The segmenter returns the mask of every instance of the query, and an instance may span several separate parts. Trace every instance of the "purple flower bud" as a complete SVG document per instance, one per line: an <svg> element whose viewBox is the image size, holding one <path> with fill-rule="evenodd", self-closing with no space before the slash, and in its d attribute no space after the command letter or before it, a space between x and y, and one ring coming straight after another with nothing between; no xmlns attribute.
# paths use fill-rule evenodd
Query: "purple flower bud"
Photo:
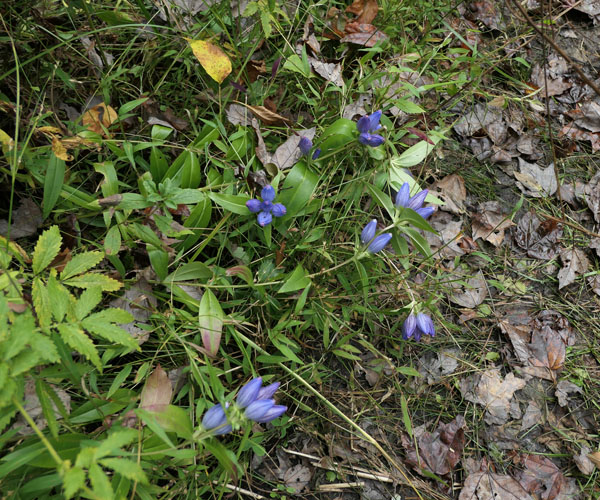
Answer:
<svg viewBox="0 0 600 500"><path fill-rule="evenodd" d="M268 185L263 188L261 192L261 196L264 202L265 201L271 202L274 200L275 196L276 195L275 190L271 185Z"/></svg>
<svg viewBox="0 0 600 500"><path fill-rule="evenodd" d="M259 212L262 208L262 203L260 200L256 199L251 199L246 202L246 204L247 208L251 211L249 212L255 213Z"/></svg>
<svg viewBox="0 0 600 500"><path fill-rule="evenodd" d="M259 423L264 423L269 422L282 415L287 410L287 406L277 405L273 405L262 417L258 419L253 419Z"/></svg>
<svg viewBox="0 0 600 500"><path fill-rule="evenodd" d="M271 223L272 221L272 216L271 212L269 212L261 211L258 215L257 219L258 223L261 227L263 227Z"/></svg>
<svg viewBox="0 0 600 500"><path fill-rule="evenodd" d="M424 219L428 219L434 212L435 211L434 207L423 207L416 210L416 212Z"/></svg>
<svg viewBox="0 0 600 500"><path fill-rule="evenodd" d="M302 136L300 139L298 146L300 150L303 155L308 155L313 146L312 142L308 137Z"/></svg>
<svg viewBox="0 0 600 500"><path fill-rule="evenodd" d="M208 430L213 429L219 427L223 425L227 422L227 418L223 408L221 404L217 404L210 408L205 414L202 420L202 426ZM212 434L216 435L220 435L225 434L231 431L232 427L228 425L217 430Z"/></svg>
<svg viewBox="0 0 600 500"><path fill-rule="evenodd" d="M250 419L255 421L264 417L267 412L274 406L275 402L273 399L260 399L262 400L257 400L248 405L245 411L246 418Z"/></svg>
<svg viewBox="0 0 600 500"><path fill-rule="evenodd" d="M266 399L271 399L274 394L280 386L280 382L276 382L261 388L258 394L257 399L257 400Z"/></svg>
<svg viewBox="0 0 600 500"><path fill-rule="evenodd" d="M426 198L428 193L428 189L424 189L426 190L421 191L409 199L408 203L407 203L406 207L411 209L414 210L421 208Z"/></svg>
<svg viewBox="0 0 600 500"><path fill-rule="evenodd" d="M274 61L272 68L272 72L271 77L272 79L275 78L277 72L281 61L282 57L280 57Z"/></svg>
<svg viewBox="0 0 600 500"><path fill-rule="evenodd" d="M317 148L313 154L312 157L313 160L315 160L320 156L321 152L321 148Z"/></svg>
<svg viewBox="0 0 600 500"><path fill-rule="evenodd" d="M365 244L372 240L375 235L377 227L377 220L373 219L365 226L361 233L361 243Z"/></svg>
<svg viewBox="0 0 600 500"><path fill-rule="evenodd" d="M364 115L358 120L356 125L358 130L361 134L366 133L368 133L370 128L370 119L368 115Z"/></svg>
<svg viewBox="0 0 600 500"><path fill-rule="evenodd" d="M414 334L417 326L416 317L415 315L411 313L404 322L402 326L402 334L404 340L411 338Z"/></svg>
<svg viewBox="0 0 600 500"><path fill-rule="evenodd" d="M281 203L277 203L272 206L271 214L276 217L281 217L285 215L287 211L285 206Z"/></svg>
<svg viewBox="0 0 600 500"><path fill-rule="evenodd" d="M234 81L230 81L230 84L237 90L241 92L246 93L247 91L247 89L242 85Z"/></svg>
<svg viewBox="0 0 600 500"><path fill-rule="evenodd" d="M380 251L388 244L392 237L392 233L385 233L376 237L368 247L367 251L374 254Z"/></svg>
<svg viewBox="0 0 600 500"><path fill-rule="evenodd" d="M396 196L395 201L395 207L406 207L410 197L410 187L408 182L404 182Z"/></svg>
<svg viewBox="0 0 600 500"><path fill-rule="evenodd" d="M386 140L382 136L377 134L361 133L359 136L359 142L370 147L377 147L381 145Z"/></svg>
<svg viewBox="0 0 600 500"><path fill-rule="evenodd" d="M369 116L369 130L370 132L378 130L381 126L379 123L380 119L382 115L382 111L378 110Z"/></svg>
<svg viewBox="0 0 600 500"><path fill-rule="evenodd" d="M240 390L236 398L237 405L243 409L256 400L262 384L262 377L258 377L253 379L244 385Z"/></svg>
<svg viewBox="0 0 600 500"><path fill-rule="evenodd" d="M431 336L435 336L435 327L433 322L431 318L427 314L423 313L418 313L416 319L417 327L423 334Z"/></svg>

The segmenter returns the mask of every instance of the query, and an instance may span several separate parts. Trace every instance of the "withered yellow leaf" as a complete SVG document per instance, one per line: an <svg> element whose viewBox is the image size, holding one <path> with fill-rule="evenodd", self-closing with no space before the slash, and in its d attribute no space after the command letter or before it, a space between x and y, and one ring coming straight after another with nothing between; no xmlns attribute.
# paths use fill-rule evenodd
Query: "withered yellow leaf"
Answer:
<svg viewBox="0 0 600 500"><path fill-rule="evenodd" d="M74 158L69 154L68 155L67 150L58 137L54 136L52 139L52 150L56 157L64 161L70 161Z"/></svg>
<svg viewBox="0 0 600 500"><path fill-rule="evenodd" d="M2 130L0 128L0 142L2 150L3 153L6 154L12 150L14 146L14 142L12 138L6 133Z"/></svg>
<svg viewBox="0 0 600 500"><path fill-rule="evenodd" d="M101 103L91 108L82 115L82 125L86 127L87 129L100 135L104 135L103 127L107 128L118 119L118 114L111 106Z"/></svg>
<svg viewBox="0 0 600 500"><path fill-rule="evenodd" d="M35 132L38 132L51 135L55 134L62 135L63 133L59 128L51 126L41 126L43 127L38 127Z"/></svg>
<svg viewBox="0 0 600 500"><path fill-rule="evenodd" d="M229 57L218 47L206 41L186 39L192 49L193 53L210 77L221 84L227 76L232 72L232 66Z"/></svg>

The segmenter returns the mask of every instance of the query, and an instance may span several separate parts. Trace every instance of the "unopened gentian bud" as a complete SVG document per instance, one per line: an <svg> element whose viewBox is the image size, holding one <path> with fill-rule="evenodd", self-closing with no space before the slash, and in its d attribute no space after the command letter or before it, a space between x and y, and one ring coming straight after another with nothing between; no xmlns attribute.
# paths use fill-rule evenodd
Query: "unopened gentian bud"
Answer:
<svg viewBox="0 0 600 500"><path fill-rule="evenodd" d="M356 125L358 130L361 134L366 133L368 133L370 129L370 119L368 115L364 115L358 120Z"/></svg>
<svg viewBox="0 0 600 500"><path fill-rule="evenodd" d="M392 237L392 233L385 233L376 237L368 247L367 251L374 254L380 251L388 244Z"/></svg>
<svg viewBox="0 0 600 500"><path fill-rule="evenodd" d="M275 189L270 185L266 185L261 191L261 196L264 202L272 202L274 199L276 194Z"/></svg>
<svg viewBox="0 0 600 500"><path fill-rule="evenodd" d="M271 214L276 217L281 217L285 215L287 210L285 206L281 203L277 203L273 205Z"/></svg>
<svg viewBox="0 0 600 500"><path fill-rule="evenodd" d="M426 197L427 197L428 191L426 188L425 190L421 191L412 197L411 197L406 206L411 209L414 210L421 208L424 202Z"/></svg>
<svg viewBox="0 0 600 500"><path fill-rule="evenodd" d="M435 209L432 207L422 207L416 210L416 211L423 219L427 219L434 213Z"/></svg>
<svg viewBox="0 0 600 500"><path fill-rule="evenodd" d="M262 208L262 203L260 200L256 199L251 199L246 202L246 204L247 208L251 211L249 212L255 213L259 212Z"/></svg>
<svg viewBox="0 0 600 500"><path fill-rule="evenodd" d="M274 405L260 418L254 420L259 423L265 423L269 422L282 415L287 410L287 406L278 405Z"/></svg>
<svg viewBox="0 0 600 500"><path fill-rule="evenodd" d="M221 404L217 404L210 408L205 414L202 420L202 425L205 429L210 430L219 427L221 427L213 432L214 435L220 435L225 434L231 431L232 427L229 425L222 427L227 422L227 418L223 408Z"/></svg>
<svg viewBox="0 0 600 500"><path fill-rule="evenodd" d="M320 156L321 152L321 148L317 148L313 154L312 156L312 160L315 160Z"/></svg>
<svg viewBox="0 0 600 500"><path fill-rule="evenodd" d="M423 334L428 335L432 337L435 336L435 327L433 321L427 314L423 313L419 313L416 318L417 326Z"/></svg>
<svg viewBox="0 0 600 500"><path fill-rule="evenodd" d="M308 137L302 136L300 139L298 146L300 150L303 155L308 155L313 146L312 141Z"/></svg>
<svg viewBox="0 0 600 500"><path fill-rule="evenodd" d="M410 313L402 325L402 334L404 341L410 338L414 335L417 325L416 318L415 314Z"/></svg>
<svg viewBox="0 0 600 500"><path fill-rule="evenodd" d="M268 411L274 406L275 402L273 399L260 399L262 400L257 400L252 403L246 408L245 413L245 417L251 420L257 421L257 419L263 418Z"/></svg>
<svg viewBox="0 0 600 500"><path fill-rule="evenodd" d="M365 244L372 240L375 235L377 227L377 220L373 219L364 227L361 233L361 243Z"/></svg>
<svg viewBox="0 0 600 500"><path fill-rule="evenodd" d="M258 394L257 399L257 400L266 399L271 399L279 387L280 386L280 382L276 382L261 388Z"/></svg>
<svg viewBox="0 0 600 500"><path fill-rule="evenodd" d="M246 407L256 400L262 384L262 377L258 377L253 379L242 387L239 392L236 398L237 405L242 408Z"/></svg>
<svg viewBox="0 0 600 500"><path fill-rule="evenodd" d="M404 182L396 196L395 201L395 207L406 207L408 203L410 196L410 187L408 182Z"/></svg>

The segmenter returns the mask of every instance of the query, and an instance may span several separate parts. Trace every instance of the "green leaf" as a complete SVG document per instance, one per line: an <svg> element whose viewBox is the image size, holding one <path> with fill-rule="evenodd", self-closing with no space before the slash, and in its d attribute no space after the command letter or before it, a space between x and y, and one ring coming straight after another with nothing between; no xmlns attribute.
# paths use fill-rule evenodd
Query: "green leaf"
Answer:
<svg viewBox="0 0 600 500"><path fill-rule="evenodd" d="M94 493L96 493L100 498L105 499L114 499L114 493L110 481L105 473L97 463L92 463L89 469L89 475Z"/></svg>
<svg viewBox="0 0 600 500"><path fill-rule="evenodd" d="M159 280L163 281L167 277L168 269L169 256L166 251L151 244L147 244L146 247L147 252L152 268L155 272Z"/></svg>
<svg viewBox="0 0 600 500"><path fill-rule="evenodd" d="M320 136L316 146L322 149L319 159L322 159L335 153L343 149L347 144L356 140L357 136L356 122L343 118L337 120L332 124L326 128Z"/></svg>
<svg viewBox="0 0 600 500"><path fill-rule="evenodd" d="M193 428L188 413L183 409L177 406L172 405L168 405L158 410L147 410L149 414L153 415L159 425L167 432L175 432L180 437L188 440L192 438Z"/></svg>
<svg viewBox="0 0 600 500"><path fill-rule="evenodd" d="M122 345L132 350L139 350L139 346L136 340L127 332L118 326L107 322L98 322L92 315L81 322L84 329L97 335L113 343Z"/></svg>
<svg viewBox="0 0 600 500"><path fill-rule="evenodd" d="M118 111L118 115L121 116L126 114L145 102L149 99L148 97L144 97L126 103L121 106Z"/></svg>
<svg viewBox="0 0 600 500"><path fill-rule="evenodd" d="M51 227L40 236L34 249L32 266L34 274L38 274L48 266L53 261L60 251L62 240L58 226L55 225Z"/></svg>
<svg viewBox="0 0 600 500"><path fill-rule="evenodd" d="M406 221L415 227L423 230L437 234L437 231L431 227L429 223L422 217L418 213L411 209L407 208L399 208L400 212L399 221Z"/></svg>
<svg viewBox="0 0 600 500"><path fill-rule="evenodd" d="M406 113L412 114L419 113L424 113L425 111L423 108L411 100L407 99L399 98L401 99L395 99L391 102L402 111Z"/></svg>
<svg viewBox="0 0 600 500"><path fill-rule="evenodd" d="M52 316L52 306L50 302L50 297L47 288L39 277L34 277L32 285L32 294L33 302L40 326L45 327L49 326L51 324Z"/></svg>
<svg viewBox="0 0 600 500"><path fill-rule="evenodd" d="M95 307L99 304L102 299L101 288L97 287L91 287L83 291L80 296L75 305L74 312L77 320L81 320L90 314Z"/></svg>
<svg viewBox="0 0 600 500"><path fill-rule="evenodd" d="M418 231L411 227L401 226L397 229L402 232L403 232L409 236L416 249L425 257L431 257L431 249L427 241Z"/></svg>
<svg viewBox="0 0 600 500"><path fill-rule="evenodd" d="M112 382L110 387L106 394L106 398L109 399L129 376L132 370L132 364L127 364L115 377Z"/></svg>
<svg viewBox="0 0 600 500"><path fill-rule="evenodd" d="M104 249L107 255L116 255L119 251L121 244L121 234L118 226L112 226L108 231L105 238L104 243Z"/></svg>
<svg viewBox="0 0 600 500"><path fill-rule="evenodd" d="M117 473L131 480L139 482L143 484L147 484L148 480L143 470L140 465L133 461L121 458L108 458L100 460L100 462L105 467L112 469Z"/></svg>
<svg viewBox="0 0 600 500"><path fill-rule="evenodd" d="M418 377L422 377L422 376L415 368L411 367L403 366L398 366L397 369L398 373L408 376Z"/></svg>
<svg viewBox="0 0 600 500"><path fill-rule="evenodd" d="M54 438L58 438L58 425L53 407L47 391L50 390L47 384L41 379L37 379L35 382L36 393L38 397L44 418L45 418L49 429Z"/></svg>
<svg viewBox="0 0 600 500"><path fill-rule="evenodd" d="M60 196L64 180L65 170L65 161L56 157L54 153L52 153L48 162L48 166L44 180L44 189L42 206L43 210L43 218L46 219L51 212Z"/></svg>
<svg viewBox="0 0 600 500"><path fill-rule="evenodd" d="M65 280L82 273L96 266L104 257L104 253L97 251L91 251L76 255L67 263L60 275L61 280Z"/></svg>
<svg viewBox="0 0 600 500"><path fill-rule="evenodd" d="M74 466L67 471L63 477L63 484L65 497L69 499L75 496L80 489L84 486L85 482L85 474L84 470L80 467Z"/></svg>
<svg viewBox="0 0 600 500"><path fill-rule="evenodd" d="M303 289L311 283L311 282L302 266L299 263L298 265L281 287L277 293L285 293L299 290Z"/></svg>
<svg viewBox="0 0 600 500"><path fill-rule="evenodd" d="M168 283L193 280L205 280L211 278L213 274L212 270L205 264L201 262L190 262L180 266L165 279L164 281Z"/></svg>
<svg viewBox="0 0 600 500"><path fill-rule="evenodd" d="M47 285L47 291L52 301L52 313L56 320L56 321L61 322L67 313L71 302L74 299L65 287L59 282L57 280L53 271L49 277Z"/></svg>
<svg viewBox="0 0 600 500"><path fill-rule="evenodd" d="M107 276L97 273L87 273L82 275L76 276L65 281L65 284L76 287L81 288L99 287L104 291L117 291L122 287L122 283Z"/></svg>
<svg viewBox="0 0 600 500"><path fill-rule="evenodd" d="M312 197L318 183L319 176L311 171L303 161L299 161L289 172L280 191L279 200L286 206L287 212L286 218L295 216L309 201Z"/></svg>
<svg viewBox="0 0 600 500"><path fill-rule="evenodd" d="M158 423L153 413L139 408L135 410L136 414L154 433L158 437L171 448L175 448L175 446L171 440L170 440L165 431Z"/></svg>
<svg viewBox="0 0 600 500"><path fill-rule="evenodd" d="M367 182L366 186L378 205L385 209L392 218L393 218L395 214L394 205L390 197L384 193L379 189L373 185Z"/></svg>
<svg viewBox="0 0 600 500"><path fill-rule="evenodd" d="M134 321L133 315L126 311L122 309L114 307L109 307L93 314L88 317L91 319L103 322L125 324Z"/></svg>
<svg viewBox="0 0 600 500"><path fill-rule="evenodd" d="M305 66L301 58L296 54L294 54L287 58L283 65L283 69L292 71L298 73L302 75L306 78L310 78L312 76L311 72L306 70Z"/></svg>
<svg viewBox="0 0 600 500"><path fill-rule="evenodd" d="M108 435L95 450L95 457L100 458L110 455L119 453L120 448L127 446L138 439L138 431L134 429L118 429Z"/></svg>
<svg viewBox="0 0 600 500"><path fill-rule="evenodd" d="M243 215L250 215L250 212L245 203L249 200L249 197L245 196L226 194L212 193L212 192L208 195L213 201L223 208L236 214Z"/></svg>
<svg viewBox="0 0 600 500"><path fill-rule="evenodd" d="M404 425L407 432L412 440L413 434L412 423L410 417L407 401L404 395L401 395L400 402L401 400L401 408Z"/></svg>
<svg viewBox="0 0 600 500"><path fill-rule="evenodd" d="M225 316L218 300L210 289L206 289L203 294L199 307L199 324L203 345L209 355L214 357L217 353L219 348L222 333L223 321Z"/></svg>
<svg viewBox="0 0 600 500"><path fill-rule="evenodd" d="M203 446L217 459L223 470L236 483L239 466L236 455L222 444L215 439L203 441Z"/></svg>
<svg viewBox="0 0 600 500"><path fill-rule="evenodd" d="M65 343L78 352L82 354L100 370L103 368L96 348L94 344L84 332L83 330L72 324L59 324L58 329L61 337Z"/></svg>

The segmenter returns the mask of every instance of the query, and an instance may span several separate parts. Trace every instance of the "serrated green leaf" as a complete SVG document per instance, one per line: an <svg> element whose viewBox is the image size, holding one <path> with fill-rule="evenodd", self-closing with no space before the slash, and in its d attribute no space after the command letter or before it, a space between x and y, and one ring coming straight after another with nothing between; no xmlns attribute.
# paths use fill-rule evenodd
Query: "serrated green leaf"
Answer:
<svg viewBox="0 0 600 500"><path fill-rule="evenodd" d="M60 275L61 280L65 280L89 270L98 264L104 257L104 253L97 251L91 251L76 255L67 263Z"/></svg>
<svg viewBox="0 0 600 500"><path fill-rule="evenodd" d="M42 411L48 425L48 428L54 438L58 438L58 425L54 409L48 394L48 385L41 379L37 379L35 382L35 387Z"/></svg>
<svg viewBox="0 0 600 500"><path fill-rule="evenodd" d="M132 314L122 309L114 307L109 307L93 314L88 317L91 320L102 322L124 324L132 322L135 319Z"/></svg>
<svg viewBox="0 0 600 500"><path fill-rule="evenodd" d="M120 429L113 432L101 442L100 446L95 449L95 456L98 458L102 458L108 455L115 454L119 451L119 449L128 445L135 441L138 437L138 431L131 429Z"/></svg>
<svg viewBox="0 0 600 500"><path fill-rule="evenodd" d="M60 324L58 327L59 332L64 342L72 348L86 357L90 361L100 370L103 368L96 348L94 344L82 329L72 324Z"/></svg>
<svg viewBox="0 0 600 500"><path fill-rule="evenodd" d="M34 331L36 327L35 322L30 312L16 316L14 319L10 334L3 342L2 349L2 359L7 361L14 357L24 349L26 345L30 344L34 336Z"/></svg>
<svg viewBox="0 0 600 500"><path fill-rule="evenodd" d="M33 255L32 266L34 274L37 274L46 268L54 259L58 255L61 246L62 240L58 226L53 226L42 233L36 244Z"/></svg>
<svg viewBox="0 0 600 500"><path fill-rule="evenodd" d="M90 317L88 317L81 322L84 329L97 335L113 343L119 344L134 350L139 348L138 344L129 333L116 325L106 322L99 322Z"/></svg>
<svg viewBox="0 0 600 500"><path fill-rule="evenodd" d="M106 291L117 291L122 287L122 283L107 276L97 273L87 273L82 275L76 276L65 281L65 284L76 287L81 288L100 287L101 290Z"/></svg>
<svg viewBox="0 0 600 500"><path fill-rule="evenodd" d="M47 292L52 301L52 313L57 322L61 322L67 313L71 302L74 298L68 291L56 278L54 272L48 277L47 288Z"/></svg>
<svg viewBox="0 0 600 500"><path fill-rule="evenodd" d="M52 362L59 362L60 358L56 346L52 340L44 335L40 333L34 333L33 338L31 342L31 348L36 351L41 358L47 361Z"/></svg>
<svg viewBox="0 0 600 500"><path fill-rule="evenodd" d="M85 473L83 469L79 467L75 466L69 469L65 474L63 478L64 494L67 499L74 497L80 489L84 486L85 482Z"/></svg>
<svg viewBox="0 0 600 500"><path fill-rule="evenodd" d="M148 480L141 466L133 461L121 458L108 458L100 460L100 462L105 467L112 469L119 474L129 479L143 484L147 484Z"/></svg>
<svg viewBox="0 0 600 500"><path fill-rule="evenodd" d="M12 359L11 376L15 377L22 374L26 373L30 370L40 362L40 357L39 353L33 350L28 350L22 351Z"/></svg>
<svg viewBox="0 0 600 500"><path fill-rule="evenodd" d="M81 293L75 304L74 313L77 320L81 320L90 314L93 309L99 304L102 299L101 287L95 286L86 289Z"/></svg>
<svg viewBox="0 0 600 500"><path fill-rule="evenodd" d="M218 351L220 343L223 324L223 320L225 316L218 300L210 289L206 289L200 302L199 309L199 324L203 345L207 352L211 356L215 356Z"/></svg>
<svg viewBox="0 0 600 500"><path fill-rule="evenodd" d="M114 493L110 481L105 473L97 463L92 463L89 469L89 475L94 493L103 499L114 499Z"/></svg>
<svg viewBox="0 0 600 500"><path fill-rule="evenodd" d="M46 327L51 324L52 316L52 307L50 301L50 297L47 288L39 277L33 279L32 288L32 297L34 306L39 323L42 327Z"/></svg>

